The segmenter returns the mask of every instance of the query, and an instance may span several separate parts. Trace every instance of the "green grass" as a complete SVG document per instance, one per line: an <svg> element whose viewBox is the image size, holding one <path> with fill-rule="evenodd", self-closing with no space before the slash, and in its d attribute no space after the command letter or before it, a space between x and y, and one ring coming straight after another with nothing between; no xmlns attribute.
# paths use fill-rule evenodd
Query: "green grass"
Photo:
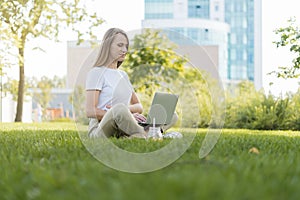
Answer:
<svg viewBox="0 0 300 200"><path fill-rule="evenodd" d="M212 152L205 159L199 160L198 155L200 147L205 135L205 130L200 130L190 148L178 160L167 167L157 171L140 174L134 174L117 171L107 167L90 155L83 145L73 124L69 123L42 123L40 124L1 124L0 143L0 199L61 199L65 200L72 199L180 199L188 200L193 199L265 199L299 199L300 193L299 187L300 183L300 132L284 131L223 130L222 134ZM112 140L126 149L142 149L146 146L155 147L168 143L169 141L158 142L150 141L121 139L123 140ZM253 147L257 149L259 153L251 153ZM190 132L197 130L186 130Z"/></svg>

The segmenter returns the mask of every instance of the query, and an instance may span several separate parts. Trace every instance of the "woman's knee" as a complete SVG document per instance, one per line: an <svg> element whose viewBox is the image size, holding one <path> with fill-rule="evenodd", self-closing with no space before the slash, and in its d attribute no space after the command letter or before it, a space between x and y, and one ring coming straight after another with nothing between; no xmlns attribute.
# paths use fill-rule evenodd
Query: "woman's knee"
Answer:
<svg viewBox="0 0 300 200"><path fill-rule="evenodd" d="M111 108L112 110L113 108L114 112L118 113L122 113L130 111L129 110L128 106L124 105L126 104L120 103L115 105Z"/></svg>
<svg viewBox="0 0 300 200"><path fill-rule="evenodd" d="M120 103L115 105L110 109L114 109L112 110L114 118L114 119L118 118L122 118L128 116L130 113L128 106L127 106L124 104Z"/></svg>

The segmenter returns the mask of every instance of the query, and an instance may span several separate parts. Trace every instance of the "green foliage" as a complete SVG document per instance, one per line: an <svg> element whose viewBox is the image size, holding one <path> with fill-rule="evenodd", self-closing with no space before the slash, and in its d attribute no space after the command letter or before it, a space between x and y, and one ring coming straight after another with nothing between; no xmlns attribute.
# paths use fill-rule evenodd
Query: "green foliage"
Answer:
<svg viewBox="0 0 300 200"><path fill-rule="evenodd" d="M55 88L65 88L66 84L66 77L60 77L56 75L55 75L51 78L47 76L43 76L40 78L33 77L29 78L28 77L29 84L31 88L38 88L42 85L45 84L50 86L48 87Z"/></svg>
<svg viewBox="0 0 300 200"><path fill-rule="evenodd" d="M8 51L8 50L12 44L8 41L6 41L0 40L0 61L1 59L0 66L0 76L2 76L6 75L4 68L10 68L14 66L17 66L17 64L15 60L17 60L15 56L9 54ZM1 26L1 21L0 24Z"/></svg>
<svg viewBox="0 0 300 200"><path fill-rule="evenodd" d="M225 127L240 128L250 128L252 123L255 119L255 107L259 107L261 102L260 103L260 99L264 96L261 92L257 92L255 89L253 84L249 82L241 82L237 87L233 93L234 94L230 94L229 91L227 95L226 108L226 114Z"/></svg>
<svg viewBox="0 0 300 200"><path fill-rule="evenodd" d="M299 91L295 94L290 96L282 97L275 97L271 94L267 95L262 91L256 91L253 83L246 81L240 83L237 87L236 91L232 94L227 95L225 127L232 128L245 128L250 129L273 130L286 129L295 130L299 130L300 115L299 114L300 107L299 100Z"/></svg>
<svg viewBox="0 0 300 200"><path fill-rule="evenodd" d="M127 58L122 65L122 66L128 74L132 83L140 98L146 112L149 110L152 97L155 91L169 92L171 93L180 94L179 105L177 108L177 113L179 114L180 124L183 127L207 127L210 122L211 112L211 105L210 96L207 85L208 76L204 77L203 72L195 68L187 66L187 58L176 53L176 45L169 40L162 31L146 29L141 34L137 34L133 39Z"/></svg>
<svg viewBox="0 0 300 200"><path fill-rule="evenodd" d="M289 107L288 107L286 112L288 113L289 117L287 120L287 127L288 127L293 130L300 130L300 87L296 93L290 96L290 102Z"/></svg>
<svg viewBox="0 0 300 200"><path fill-rule="evenodd" d="M2 92L3 97L7 96L8 94L12 95L12 99L13 101L17 101L18 95L18 80L8 78L8 79L5 83L1 84ZM25 80L25 85L24 89L25 95L30 95L30 92L27 90L30 88L32 88L32 82L28 79Z"/></svg>
<svg viewBox="0 0 300 200"><path fill-rule="evenodd" d="M257 107L255 107L255 120L251 128L258 129L268 130L285 129L287 128L286 124L288 119L289 119L289 116L286 111L289 105L289 99L287 98L284 99L280 98L275 98L271 95L267 95L269 96L264 96L262 100L261 105Z"/></svg>
<svg viewBox="0 0 300 200"><path fill-rule="evenodd" d="M296 57L292 60L293 66L280 66L278 67L280 71L275 71L270 74L275 73L277 77L288 78L298 78L300 75L300 41L300 28L296 22L296 18L292 18L288 20L289 24L288 26L283 28L279 28L275 30L275 33L280 36L280 40L273 42L276 44L277 48L282 47L289 47L290 52L294 55Z"/></svg>
<svg viewBox="0 0 300 200"><path fill-rule="evenodd" d="M134 36L132 43L131 48L125 61L122 66L128 73L132 83L135 87L137 92L146 92L150 98L155 90L159 87L164 84L169 84L175 79L180 76L183 71L184 65L186 63L186 59L185 59L180 56L178 56L174 50L175 44L170 41L163 33L159 31L155 31L148 29L144 29L142 33Z"/></svg>
<svg viewBox="0 0 300 200"><path fill-rule="evenodd" d="M194 129L184 130L188 133L198 131L195 139L190 148L176 161L169 166L151 173L137 174L124 173L111 169L95 159L84 147L78 135L75 124L69 123L56 123L18 124L1 124L0 141L0 170L2 174L0 182L0 189L1 199L53 199L60 200L83 199L159 199L221 199L226 200L241 199L298 199L300 194L299 188L300 180L300 160L296 158L300 152L300 132L283 131L224 130L213 151L205 159L199 160L198 152L206 133L206 129L198 130ZM140 151L157 148L160 144L154 141L120 139L116 141L125 149ZM258 151L253 151L254 147Z"/></svg>
<svg viewBox="0 0 300 200"><path fill-rule="evenodd" d="M4 51L0 51L6 55L13 55L18 59L19 75L17 110L15 121L22 121L22 114L23 106L25 77L24 54L27 41L38 37L42 37L50 39L58 40L60 31L70 27L73 32L77 33L78 43L83 42L84 38L88 36L94 41L97 37L94 35L95 29L104 21L94 13L89 13L82 4L80 0L71 1L57 0L59 1L36 0L10 0L12 1L0 0L0 46L8 47ZM2 71L3 64L0 65ZM12 66L9 63L8 66Z"/></svg>
<svg viewBox="0 0 300 200"><path fill-rule="evenodd" d="M128 73L132 83L138 94L144 107L145 113L149 110L152 97L155 91L170 92L180 95L179 102L176 110L179 115L179 122L176 126L187 127L219 127L218 121L213 114L222 112L223 108L216 106L214 102L219 101L226 101L225 127L232 128L238 128L276 130L282 129L299 130L300 124L300 104L300 92L286 97L275 97L270 94L266 95L263 90L257 91L252 82L245 81L238 84L237 87L227 88L227 95L226 100L215 98L211 92L219 93L222 92L217 85L216 81L200 70L186 65L187 59L176 54L174 44L167 40L163 34L158 31L151 31L147 29L141 34L137 35L133 38L133 43L127 58L122 66ZM77 118L80 122L87 123L84 113L84 99L83 90L79 88L73 94L75 110L77 114ZM224 117L222 114L216 117Z"/></svg>
<svg viewBox="0 0 300 200"><path fill-rule="evenodd" d="M180 102L179 106L181 106L181 112L180 111L177 113L181 113L182 119L181 124L182 127L207 127L210 125L211 121L212 110L213 108L211 100L211 95L208 88L208 83L209 77L205 75L205 73L195 68L185 68L182 75L182 79L178 81L174 80L174 81L177 86L175 91L179 94L180 98L179 97Z"/></svg>
<svg viewBox="0 0 300 200"><path fill-rule="evenodd" d="M46 110L49 106L50 101L52 100L53 96L51 93L51 91L53 87L52 81L50 78L43 76L41 79L36 82L36 87L33 88L33 97L37 103L38 102L41 106L42 110L42 115L43 117L47 116L46 111Z"/></svg>
<svg viewBox="0 0 300 200"><path fill-rule="evenodd" d="M55 74L51 81L52 87L55 88L66 88L66 76L62 77L60 77L56 75Z"/></svg>
<svg viewBox="0 0 300 200"><path fill-rule="evenodd" d="M27 36L38 37L44 37L50 39L58 39L59 34L61 29L70 27L78 35L78 41L82 42L84 37L90 36L88 37L95 39L94 30L104 21L98 17L96 13L88 13L81 0L67 1L60 0L56 1L36 0L16 0L8 1L2 0L0 8L1 29L2 35L7 41L12 39L15 41L15 45L19 48L23 47L23 40L28 40ZM10 39L7 36L16 36ZM21 40L21 43L17 42Z"/></svg>
<svg viewBox="0 0 300 200"><path fill-rule="evenodd" d="M39 79L35 77L27 78L25 80L25 86L24 91L26 96L32 96L37 102L41 104L43 108L47 107L52 98L50 92L52 88L65 88L65 77L62 78L55 75L53 78L51 78L44 76ZM9 94L12 95L12 99L13 101L17 101L18 95L18 80L8 78L8 79L4 84L3 82L3 87L1 84L3 94L1 95L6 96Z"/></svg>
<svg viewBox="0 0 300 200"><path fill-rule="evenodd" d="M73 106L73 110L76 117L76 121L77 123L88 124L88 118L86 117L85 106L85 89L81 86L77 85L74 90L70 96L69 97L69 101Z"/></svg>

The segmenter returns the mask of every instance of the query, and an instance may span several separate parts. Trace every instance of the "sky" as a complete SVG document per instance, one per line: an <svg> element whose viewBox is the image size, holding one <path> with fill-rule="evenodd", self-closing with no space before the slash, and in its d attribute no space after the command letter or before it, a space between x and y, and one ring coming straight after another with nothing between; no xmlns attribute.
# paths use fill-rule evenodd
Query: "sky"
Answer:
<svg viewBox="0 0 300 200"><path fill-rule="evenodd" d="M276 67L284 65L291 65L292 58L289 54L288 49L277 49L275 44L271 43L276 40L277 36L273 31L277 28L283 27L287 24L287 20L294 15L300 23L300 14L297 2L300 0L276 0L272 1L268 0L262 0L262 46L263 50L262 59L262 68L263 86L266 91L270 91L276 95L289 91L294 92L297 90L299 80L289 80L279 79L266 74L276 69ZM47 40L39 39L30 42L25 52L25 65L31 68L25 68L25 75L29 77L35 76L36 77L46 76L53 77L54 75L63 76L67 74L67 48L66 41L76 39L74 38L67 37L60 43L56 43ZM105 23L101 25L101 30L98 34L98 39L100 40L107 29L113 27L118 27L128 32L134 30L141 28L141 22L144 17L144 0L112 0L108 1L104 0L85 0L86 4L91 5L105 21ZM39 45L46 52L41 52L31 49ZM269 86L269 82L273 82L273 85Z"/></svg>

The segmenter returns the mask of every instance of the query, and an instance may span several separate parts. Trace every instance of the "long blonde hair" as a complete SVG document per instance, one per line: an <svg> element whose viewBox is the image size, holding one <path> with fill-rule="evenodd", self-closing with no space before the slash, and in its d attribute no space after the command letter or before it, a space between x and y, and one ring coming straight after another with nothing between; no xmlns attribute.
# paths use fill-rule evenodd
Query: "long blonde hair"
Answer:
<svg viewBox="0 0 300 200"><path fill-rule="evenodd" d="M125 36L127 40L127 41L129 45L129 40L127 34L122 30L118 28L111 28L109 29L108 29L106 33L105 33L100 46L99 53L97 56L97 58L95 64L94 63L93 67L105 66L110 64L108 58L109 60L109 54L112 42L113 42L114 38L117 34L121 34ZM117 66L118 68L122 63L122 61L118 61Z"/></svg>

